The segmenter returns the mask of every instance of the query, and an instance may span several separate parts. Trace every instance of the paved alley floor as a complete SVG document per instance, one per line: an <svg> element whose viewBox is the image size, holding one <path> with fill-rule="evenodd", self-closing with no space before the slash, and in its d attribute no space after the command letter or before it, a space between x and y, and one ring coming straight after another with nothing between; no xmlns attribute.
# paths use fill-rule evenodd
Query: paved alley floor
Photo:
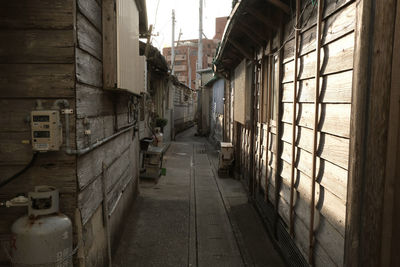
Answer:
<svg viewBox="0 0 400 267"><path fill-rule="evenodd" d="M252 205L248 203L246 194L240 182L236 180L218 178L216 170L218 154L205 138L193 136L196 128L192 128L177 136L176 142L172 142L164 158L164 166L167 170L166 176L162 176L157 183L150 181L140 181L140 194L132 207L124 228L121 240L113 258L113 266L197 266L201 267L224 266L284 266L282 259L273 246L257 214Z"/></svg>

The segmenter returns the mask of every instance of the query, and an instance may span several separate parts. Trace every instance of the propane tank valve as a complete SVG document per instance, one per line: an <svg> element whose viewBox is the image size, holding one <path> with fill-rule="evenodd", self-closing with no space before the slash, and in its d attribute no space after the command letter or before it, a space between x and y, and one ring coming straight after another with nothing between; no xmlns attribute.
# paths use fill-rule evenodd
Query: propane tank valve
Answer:
<svg viewBox="0 0 400 267"><path fill-rule="evenodd" d="M5 206L8 208L11 207L15 207L28 206L29 202L29 199L27 197L23 196L18 196L10 200L5 202Z"/></svg>

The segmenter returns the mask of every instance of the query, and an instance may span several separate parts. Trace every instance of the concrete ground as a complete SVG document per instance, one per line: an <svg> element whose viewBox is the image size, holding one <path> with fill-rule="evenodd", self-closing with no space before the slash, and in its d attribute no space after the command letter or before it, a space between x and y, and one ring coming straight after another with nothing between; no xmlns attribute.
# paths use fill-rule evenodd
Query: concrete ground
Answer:
<svg viewBox="0 0 400 267"><path fill-rule="evenodd" d="M197 266L201 267L224 266L284 266L282 259L273 246L253 206L248 203L246 193L238 180L218 178L216 170L218 154L205 138L193 136L196 128L192 128L177 136L176 141L172 143L164 157L164 166L167 170L167 175L160 178L157 184L152 181L141 181L140 188L140 193L126 221L121 240L113 258L113 266Z"/></svg>

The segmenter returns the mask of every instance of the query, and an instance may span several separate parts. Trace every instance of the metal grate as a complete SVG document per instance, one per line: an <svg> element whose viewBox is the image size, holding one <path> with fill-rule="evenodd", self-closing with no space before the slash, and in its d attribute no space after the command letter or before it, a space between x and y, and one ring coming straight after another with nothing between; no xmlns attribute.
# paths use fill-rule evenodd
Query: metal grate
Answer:
<svg viewBox="0 0 400 267"><path fill-rule="evenodd" d="M310 266L305 259L295 244L290 235L287 231L285 227L284 223L280 217L277 218L276 233L274 231L274 221L276 216L275 211L273 205L264 201L264 196L258 193L256 197L255 204L256 208L259 213L270 236L279 248L281 253L285 260L288 266L299 267L308 267Z"/></svg>

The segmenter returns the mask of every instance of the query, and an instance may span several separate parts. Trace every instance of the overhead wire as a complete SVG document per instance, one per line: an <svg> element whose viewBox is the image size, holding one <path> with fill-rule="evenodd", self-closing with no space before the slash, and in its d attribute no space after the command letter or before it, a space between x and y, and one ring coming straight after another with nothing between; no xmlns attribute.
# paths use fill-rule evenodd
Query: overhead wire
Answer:
<svg viewBox="0 0 400 267"><path fill-rule="evenodd" d="M157 2L155 14L154 25L153 27L155 27L156 24L158 11L160 0L157 1Z"/></svg>

